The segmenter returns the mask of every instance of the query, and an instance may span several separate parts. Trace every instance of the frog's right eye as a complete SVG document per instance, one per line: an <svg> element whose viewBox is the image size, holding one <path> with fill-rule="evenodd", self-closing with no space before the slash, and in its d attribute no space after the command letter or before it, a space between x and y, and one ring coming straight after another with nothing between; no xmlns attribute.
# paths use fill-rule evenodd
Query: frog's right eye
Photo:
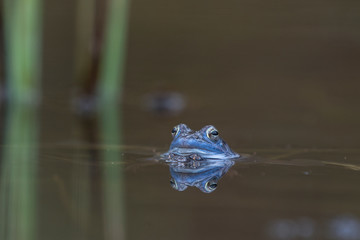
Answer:
<svg viewBox="0 0 360 240"><path fill-rule="evenodd" d="M171 133L174 138L178 133L179 131L179 126L175 126L172 130Z"/></svg>
<svg viewBox="0 0 360 240"><path fill-rule="evenodd" d="M217 130L213 127L211 127L207 129L206 132L208 138L214 141L218 140L219 136L219 134Z"/></svg>

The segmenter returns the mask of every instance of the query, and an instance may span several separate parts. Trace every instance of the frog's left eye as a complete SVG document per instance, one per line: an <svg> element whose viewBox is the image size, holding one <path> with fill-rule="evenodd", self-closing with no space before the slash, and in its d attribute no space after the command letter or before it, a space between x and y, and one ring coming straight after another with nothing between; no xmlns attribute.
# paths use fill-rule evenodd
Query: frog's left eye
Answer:
<svg viewBox="0 0 360 240"><path fill-rule="evenodd" d="M216 129L212 127L210 128L206 131L206 133L208 138L212 140L217 140L219 136L219 134L217 130L218 129Z"/></svg>
<svg viewBox="0 0 360 240"><path fill-rule="evenodd" d="M171 133L174 138L178 133L179 131L179 126L175 126L172 130Z"/></svg>

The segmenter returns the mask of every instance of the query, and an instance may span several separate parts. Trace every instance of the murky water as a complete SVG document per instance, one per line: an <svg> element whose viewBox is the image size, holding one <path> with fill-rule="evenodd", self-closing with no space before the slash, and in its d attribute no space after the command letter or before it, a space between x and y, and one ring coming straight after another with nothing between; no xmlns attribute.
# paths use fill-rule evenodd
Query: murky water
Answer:
<svg viewBox="0 0 360 240"><path fill-rule="evenodd" d="M28 175L24 169L22 175L10 176L23 168L23 162L14 160L10 163L1 162L14 170L10 174L2 174L2 209L12 210L1 213L3 235L9 237L12 229L21 229L20 224L24 224L28 231L35 232L37 239L204 239L218 239L224 236L248 239L360 239L360 233L360 191L357 184L360 180L359 150L310 149L235 149L248 154L246 159L237 161L220 180L217 189L209 195L192 186L182 192L177 191L171 187L169 165L157 158L158 153L167 150L145 147L110 145L93 145L77 143L63 143L39 147L39 157L28 162ZM27 222L13 222L12 218L28 217L19 209L32 209L30 218L34 225L29 226ZM31 196L24 196L23 206L16 198L24 186L31 189ZM17 151L23 151L23 146L17 146ZM4 191L12 193L8 195Z"/></svg>

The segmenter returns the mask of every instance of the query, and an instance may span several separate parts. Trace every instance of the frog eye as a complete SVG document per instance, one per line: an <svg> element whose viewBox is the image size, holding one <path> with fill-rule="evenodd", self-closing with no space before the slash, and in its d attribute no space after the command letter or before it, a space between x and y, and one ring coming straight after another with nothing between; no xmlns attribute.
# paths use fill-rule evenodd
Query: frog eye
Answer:
<svg viewBox="0 0 360 240"><path fill-rule="evenodd" d="M174 189L178 190L178 186L176 182L172 177L170 180L170 184Z"/></svg>
<svg viewBox="0 0 360 240"><path fill-rule="evenodd" d="M218 137L219 134L217 130L215 128L211 127L212 128L209 128L206 132L208 138L212 140L214 140L218 139L219 135Z"/></svg>
<svg viewBox="0 0 360 240"><path fill-rule="evenodd" d="M205 191L209 193L213 191L217 188L217 184L218 180L217 178L214 178L212 179L207 182L206 181L205 187Z"/></svg>
<svg viewBox="0 0 360 240"><path fill-rule="evenodd" d="M172 136L174 137L178 134L179 130L179 125L178 125L174 127L171 132Z"/></svg>

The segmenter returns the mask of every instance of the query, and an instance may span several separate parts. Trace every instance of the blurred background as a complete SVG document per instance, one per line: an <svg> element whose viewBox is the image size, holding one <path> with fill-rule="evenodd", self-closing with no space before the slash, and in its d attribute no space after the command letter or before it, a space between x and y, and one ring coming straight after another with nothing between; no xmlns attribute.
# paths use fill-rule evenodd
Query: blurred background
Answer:
<svg viewBox="0 0 360 240"><path fill-rule="evenodd" d="M248 239L360 239L358 202L360 195L354 183L359 179L357 166L360 141L360 71L360 2L347 0L322 1L247 0L203 1L79 0L75 1L3 0L1 7L0 151L1 155L1 239L153 239L213 238L226 235ZM209 196L190 189L185 195L169 188L166 165L151 165L138 160L167 150L171 140L170 130L179 123L185 123L195 130L209 124L216 126L220 133L234 150L241 153L260 154L265 158L285 155L292 159L292 153L313 151L317 154L305 154L302 159L342 161L353 165L351 170L304 166L291 168L258 166L233 171L232 178L227 178L228 187ZM300 173L311 171L320 174L305 181ZM343 235L341 224L353 226L350 235ZM290 194L292 184L302 186ZM348 197L334 198L340 191ZM327 188L330 182L335 185L334 189ZM217 225L227 219L230 223ZM237 224L246 226L240 231Z"/></svg>
<svg viewBox="0 0 360 240"><path fill-rule="evenodd" d="M208 124L215 125L240 148L261 146L282 147L289 145L305 147L358 147L360 142L359 83L359 75L360 33L358 29L360 4L353 1L308 2L292 1L227 1L220 3L213 1L198 1L194 2L132 1L130 7L124 79L121 98L123 104L124 136L127 144L150 144L163 147L167 146L169 139L169 130L174 125L183 122L196 129ZM71 122L71 114L66 114L74 96L74 88L77 84L74 73L76 45L75 39L83 29L75 24L77 14L83 10L76 10L76 2L66 4L51 0L44 3L44 18L42 103L61 116L65 129L54 128L53 114L42 114L49 126L43 137L45 141L73 138L73 129L68 127ZM155 98L172 91L179 94L184 106L161 115L151 106L145 105L146 97ZM92 42L84 41L80 45L89 46Z"/></svg>

